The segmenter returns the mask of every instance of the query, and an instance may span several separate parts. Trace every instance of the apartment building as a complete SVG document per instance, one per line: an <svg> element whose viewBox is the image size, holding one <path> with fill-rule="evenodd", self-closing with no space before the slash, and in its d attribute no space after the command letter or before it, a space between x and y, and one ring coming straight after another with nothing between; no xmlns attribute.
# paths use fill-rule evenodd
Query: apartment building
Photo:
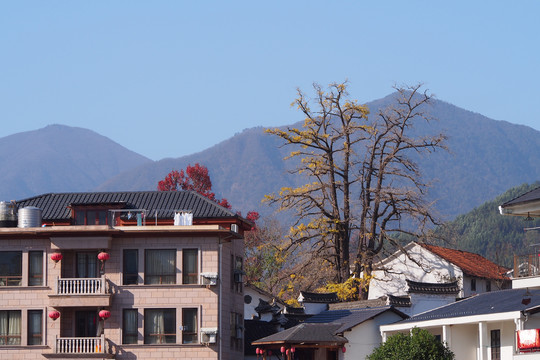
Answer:
<svg viewBox="0 0 540 360"><path fill-rule="evenodd" d="M148 192L80 193L58 193L41 195L15 202L0 204L0 359L237 359L243 358L243 292L242 285L243 233L251 228L251 224L240 216L194 192Z"/></svg>

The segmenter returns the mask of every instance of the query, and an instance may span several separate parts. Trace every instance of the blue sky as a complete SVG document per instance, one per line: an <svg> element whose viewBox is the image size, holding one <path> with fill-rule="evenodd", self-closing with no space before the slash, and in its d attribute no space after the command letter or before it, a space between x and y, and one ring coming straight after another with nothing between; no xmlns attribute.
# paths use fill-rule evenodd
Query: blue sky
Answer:
<svg viewBox="0 0 540 360"><path fill-rule="evenodd" d="M540 128L539 98L540 66L540 2L536 1L322 1L5 1L0 3L0 120L0 137L53 124L63 124L91 129L130 149L155 160L167 157L178 157L203 150L247 128L285 125L301 120L301 115L290 107L298 87L308 92L313 81L322 84L349 79L351 96L365 102L389 95L394 84L414 84L421 82L440 99L491 118Z"/></svg>

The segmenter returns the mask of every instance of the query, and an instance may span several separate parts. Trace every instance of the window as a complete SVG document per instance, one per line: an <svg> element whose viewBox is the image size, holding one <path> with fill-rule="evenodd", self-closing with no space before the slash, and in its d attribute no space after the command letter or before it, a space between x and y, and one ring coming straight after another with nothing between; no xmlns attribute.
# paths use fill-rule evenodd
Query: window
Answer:
<svg viewBox="0 0 540 360"><path fill-rule="evenodd" d="M198 284L198 262L197 258L198 254L198 249L183 249L182 254L183 252L182 262L183 260L182 269L182 275L183 273L182 280L183 284Z"/></svg>
<svg viewBox="0 0 540 360"><path fill-rule="evenodd" d="M42 345L42 332L43 310L28 310L28 345Z"/></svg>
<svg viewBox="0 0 540 360"><path fill-rule="evenodd" d="M21 310L12 310L10 311L0 311L0 345L21 345Z"/></svg>
<svg viewBox="0 0 540 360"><path fill-rule="evenodd" d="M29 267L28 286L43 286L43 251L29 251L29 262L28 267Z"/></svg>
<svg viewBox="0 0 540 360"><path fill-rule="evenodd" d="M486 280L486 292L490 292L491 290L491 282L490 280Z"/></svg>
<svg viewBox="0 0 540 360"><path fill-rule="evenodd" d="M22 251L0 251L0 286L22 286Z"/></svg>
<svg viewBox="0 0 540 360"><path fill-rule="evenodd" d="M231 335L230 340L231 338L230 344L231 348L238 350L242 349L243 343L243 319L242 314L231 312L230 317L230 327Z"/></svg>
<svg viewBox="0 0 540 360"><path fill-rule="evenodd" d="M498 329L496 330L491 330L491 360L500 360L501 358L501 347L500 330Z"/></svg>
<svg viewBox="0 0 540 360"><path fill-rule="evenodd" d="M182 337L182 344L198 343L198 337L197 314L197 308L186 308L182 310L182 324L183 328Z"/></svg>
<svg viewBox="0 0 540 360"><path fill-rule="evenodd" d="M176 284L176 250L145 250L145 284Z"/></svg>
<svg viewBox="0 0 540 360"><path fill-rule="evenodd" d="M472 278L474 279L471 279L471 291L476 291L476 279Z"/></svg>
<svg viewBox="0 0 540 360"><path fill-rule="evenodd" d="M97 252L80 252L76 254L77 264L77 273L76 277L81 278L95 278L99 277L98 254Z"/></svg>
<svg viewBox="0 0 540 360"><path fill-rule="evenodd" d="M242 292L243 290L242 286L243 284L243 260L241 256L237 256L233 258L230 258L235 261L233 261L233 289L237 292Z"/></svg>
<svg viewBox="0 0 540 360"><path fill-rule="evenodd" d="M144 316L144 344L153 344L176 343L176 335L175 331L176 327L176 313L175 309L146 309Z"/></svg>
<svg viewBox="0 0 540 360"><path fill-rule="evenodd" d="M123 321L122 344L137 344L138 336L138 309L123 309Z"/></svg>
<svg viewBox="0 0 540 360"><path fill-rule="evenodd" d="M133 285L138 283L138 249L124 249L123 252L123 285Z"/></svg>
<svg viewBox="0 0 540 360"><path fill-rule="evenodd" d="M93 209L94 210L78 209L75 212L75 225L107 225L107 210L103 209L99 210Z"/></svg>

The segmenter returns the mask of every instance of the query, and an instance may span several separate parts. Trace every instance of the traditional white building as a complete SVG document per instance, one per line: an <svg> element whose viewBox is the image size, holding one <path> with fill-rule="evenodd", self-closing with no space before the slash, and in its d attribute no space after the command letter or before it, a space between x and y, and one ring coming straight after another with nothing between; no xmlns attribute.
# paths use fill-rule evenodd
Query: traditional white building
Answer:
<svg viewBox="0 0 540 360"><path fill-rule="evenodd" d="M473 295L460 301L416 315L406 320L393 324L380 326L381 333L384 339L397 332L408 332L415 327L424 328L444 341L456 355L456 360L513 360L540 359L540 290L539 253L534 253L516 256L511 290L496 291ZM501 214L527 217L540 216L540 187L500 206Z"/></svg>
<svg viewBox="0 0 540 360"><path fill-rule="evenodd" d="M449 300L454 301L456 297L461 298L481 293L508 288L510 287L510 280L504 274L509 270L497 265L478 254L436 246L411 242L402 249L377 264L370 285L368 299L375 299L384 296L409 296L409 286L408 281L431 284L450 284L456 282L459 290L454 298ZM439 306L449 301L442 299L431 299Z"/></svg>

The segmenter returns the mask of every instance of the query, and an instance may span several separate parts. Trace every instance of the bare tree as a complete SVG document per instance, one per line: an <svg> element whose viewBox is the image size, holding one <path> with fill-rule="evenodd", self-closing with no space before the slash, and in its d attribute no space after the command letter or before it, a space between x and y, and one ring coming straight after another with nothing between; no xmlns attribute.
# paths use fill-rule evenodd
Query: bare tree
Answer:
<svg viewBox="0 0 540 360"><path fill-rule="evenodd" d="M297 99L293 102L305 117L302 128L267 129L268 133L278 136L293 150L286 159L296 158L300 160L291 173L300 176L306 176L306 184L297 188L285 187L278 193L266 196L268 202L278 204L281 209L295 210L297 220L289 233L289 245L282 250L291 252L300 249L309 251L311 256L324 259L333 269L334 277L333 281L344 282L352 275L370 277L375 256L383 250L385 244L396 244L391 235L394 231L413 233L401 227L401 220L406 217L416 220L420 228L435 221L423 199L427 185L423 182L417 164L409 157L414 153L430 152L443 147L444 135L414 137L410 135L413 123L420 120L430 121L424 112L424 105L430 101L430 95L419 91L420 85L404 88L397 88L395 103L375 116L368 116L369 111L367 107L348 97L347 83L333 83L326 92L320 85L314 84L315 95L312 100L299 90ZM351 243L358 240L358 249L354 254L354 270L351 275Z"/></svg>

